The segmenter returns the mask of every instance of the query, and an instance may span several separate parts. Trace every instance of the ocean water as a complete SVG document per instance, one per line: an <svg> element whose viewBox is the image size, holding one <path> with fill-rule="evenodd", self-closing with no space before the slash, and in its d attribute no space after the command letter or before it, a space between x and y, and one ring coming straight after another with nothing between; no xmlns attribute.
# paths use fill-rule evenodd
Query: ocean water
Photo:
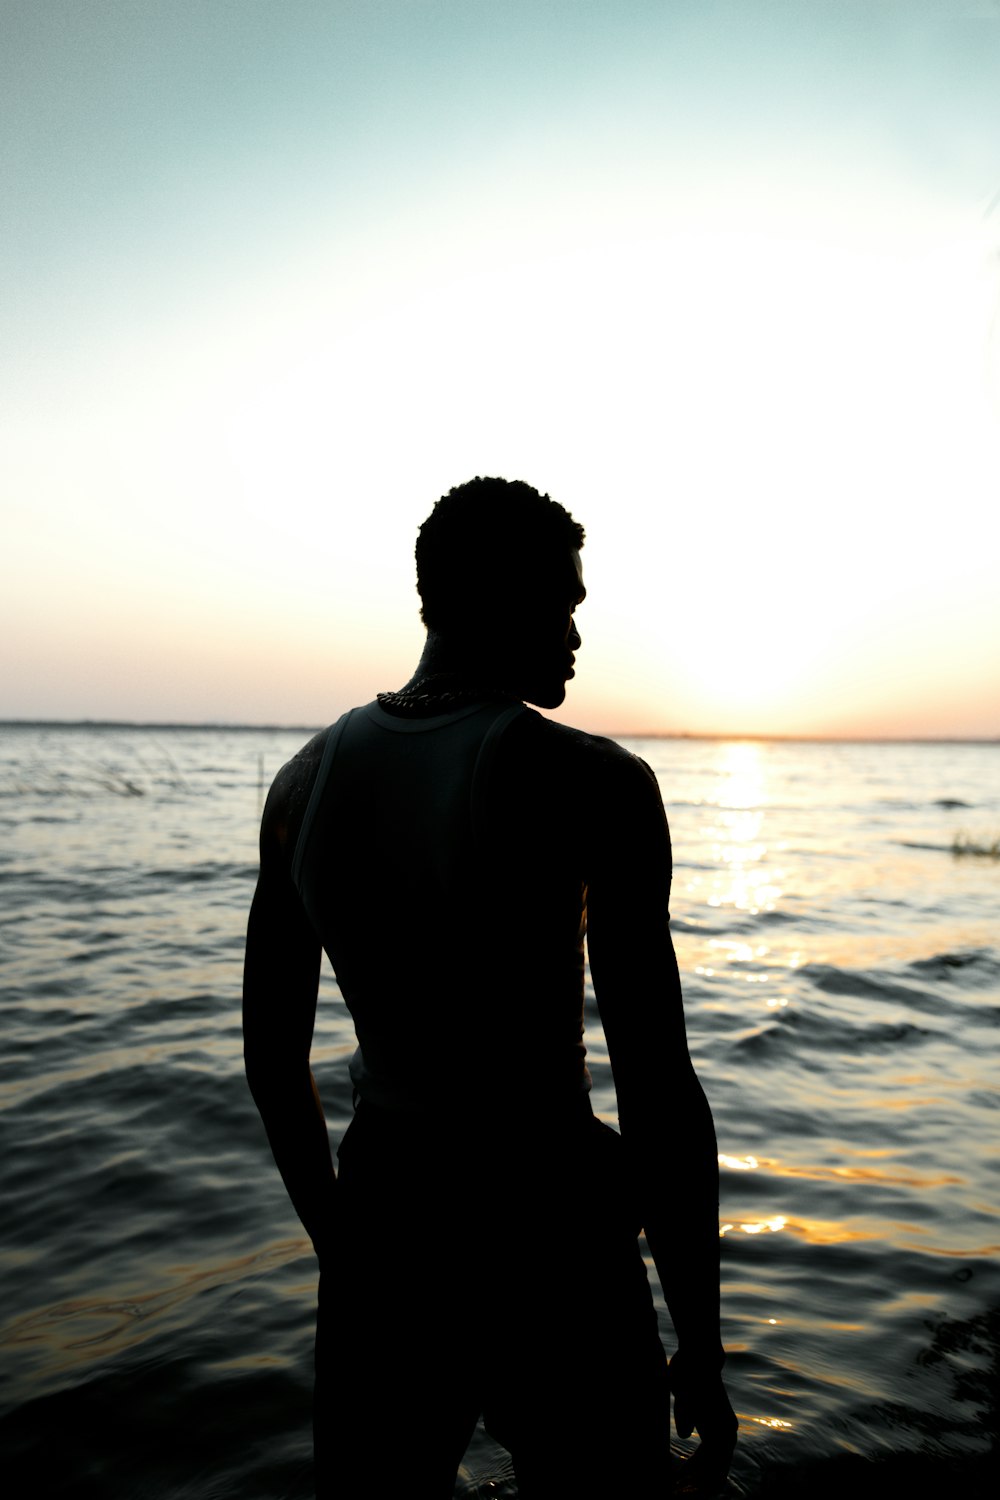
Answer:
<svg viewBox="0 0 1000 1500"><path fill-rule="evenodd" d="M742 1425L730 1495L882 1494L889 1481L992 1496L997 1472L1000 1327L997 1056L1000 1033L1000 859L988 851L1000 834L1000 745L627 741L658 773L675 847L674 923L694 1058L715 1112L722 1166L723 1300L729 1388ZM291 730L0 727L0 958L2 962L0 1452L30 1466L33 1490L48 1496L273 1500L310 1495L310 1371L315 1265L277 1176L242 1075L239 1003L242 938L256 867L256 828L266 784L306 736ZM331 975L324 975L313 1059L331 1128L338 1135L350 1119L350 1026ZM455 1492L465 1497L516 1494L505 1455L478 1433ZM614 1121L614 1098L600 1024L588 991L588 1043L598 1113ZM420 1454L399 1493L419 1494Z"/></svg>

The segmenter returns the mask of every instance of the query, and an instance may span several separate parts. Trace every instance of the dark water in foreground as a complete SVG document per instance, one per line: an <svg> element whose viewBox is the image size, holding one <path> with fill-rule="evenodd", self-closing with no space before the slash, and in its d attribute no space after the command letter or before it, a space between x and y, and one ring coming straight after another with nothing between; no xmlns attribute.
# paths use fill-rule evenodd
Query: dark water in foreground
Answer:
<svg viewBox="0 0 1000 1500"><path fill-rule="evenodd" d="M742 1423L732 1495L873 1494L911 1482L992 1497L997 1466L1000 1317L996 1067L1000 1034L1000 859L952 850L956 838L985 849L1000 833L1000 748L987 746L770 744L632 741L659 773L675 841L674 919L695 1059L715 1110L722 1161L724 1307L731 1393ZM308 1414L315 1267L273 1167L242 1076L238 1009L242 933L254 879L261 787L304 736L280 731L70 729L0 728L2 954L0 1453L28 1461L40 1493L55 1497L191 1496L193 1500L290 1500L310 1494ZM349 1029L332 978L325 977L314 1057L329 1121L338 1134L350 1118ZM460 1495L514 1495L504 1456L481 1434L469 1452ZM588 1038L597 1111L614 1119L610 1074L595 1013ZM420 1454L399 1493L419 1494Z"/></svg>

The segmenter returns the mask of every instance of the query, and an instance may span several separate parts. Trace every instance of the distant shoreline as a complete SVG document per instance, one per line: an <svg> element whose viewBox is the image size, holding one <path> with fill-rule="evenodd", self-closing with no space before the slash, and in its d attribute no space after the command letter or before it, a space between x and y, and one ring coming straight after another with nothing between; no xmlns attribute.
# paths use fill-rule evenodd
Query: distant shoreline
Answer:
<svg viewBox="0 0 1000 1500"><path fill-rule="evenodd" d="M729 741L748 741L768 743L963 745L1000 746L1000 736L926 736L778 734L699 731L635 730L617 730L607 737L618 739ZM0 730L7 729L182 731L220 731L246 733L271 732L312 734L326 726L321 724L244 723L213 721L196 722L89 719L72 720L12 718L0 720Z"/></svg>

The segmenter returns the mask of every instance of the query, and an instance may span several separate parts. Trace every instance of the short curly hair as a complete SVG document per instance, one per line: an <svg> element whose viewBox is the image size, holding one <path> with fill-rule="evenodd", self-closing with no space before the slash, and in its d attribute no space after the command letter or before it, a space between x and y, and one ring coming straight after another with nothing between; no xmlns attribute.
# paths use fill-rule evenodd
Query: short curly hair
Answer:
<svg viewBox="0 0 1000 1500"><path fill-rule="evenodd" d="M550 578L553 566L565 560L567 553L584 545L585 530L562 505L523 482L478 476L443 495L420 528L415 549L422 621L429 629L446 630L465 624L499 596L527 599Z"/></svg>

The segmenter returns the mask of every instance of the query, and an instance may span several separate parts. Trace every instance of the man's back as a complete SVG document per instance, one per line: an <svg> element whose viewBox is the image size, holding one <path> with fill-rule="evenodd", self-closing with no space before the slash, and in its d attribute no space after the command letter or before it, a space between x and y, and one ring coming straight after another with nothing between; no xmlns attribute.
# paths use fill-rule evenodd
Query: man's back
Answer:
<svg viewBox="0 0 1000 1500"><path fill-rule="evenodd" d="M351 1073L360 1096L387 1107L420 1108L431 1087L444 1087L451 1102L507 1107L530 1096L535 1108L552 1107L589 1087L582 1040L583 955L587 883L606 834L608 768L633 759L611 743L556 726L520 704L474 704L423 717L393 715L374 703L352 711L325 734L321 760L307 780L296 780L296 801L308 796L289 864L292 881L334 968L360 1038Z"/></svg>

